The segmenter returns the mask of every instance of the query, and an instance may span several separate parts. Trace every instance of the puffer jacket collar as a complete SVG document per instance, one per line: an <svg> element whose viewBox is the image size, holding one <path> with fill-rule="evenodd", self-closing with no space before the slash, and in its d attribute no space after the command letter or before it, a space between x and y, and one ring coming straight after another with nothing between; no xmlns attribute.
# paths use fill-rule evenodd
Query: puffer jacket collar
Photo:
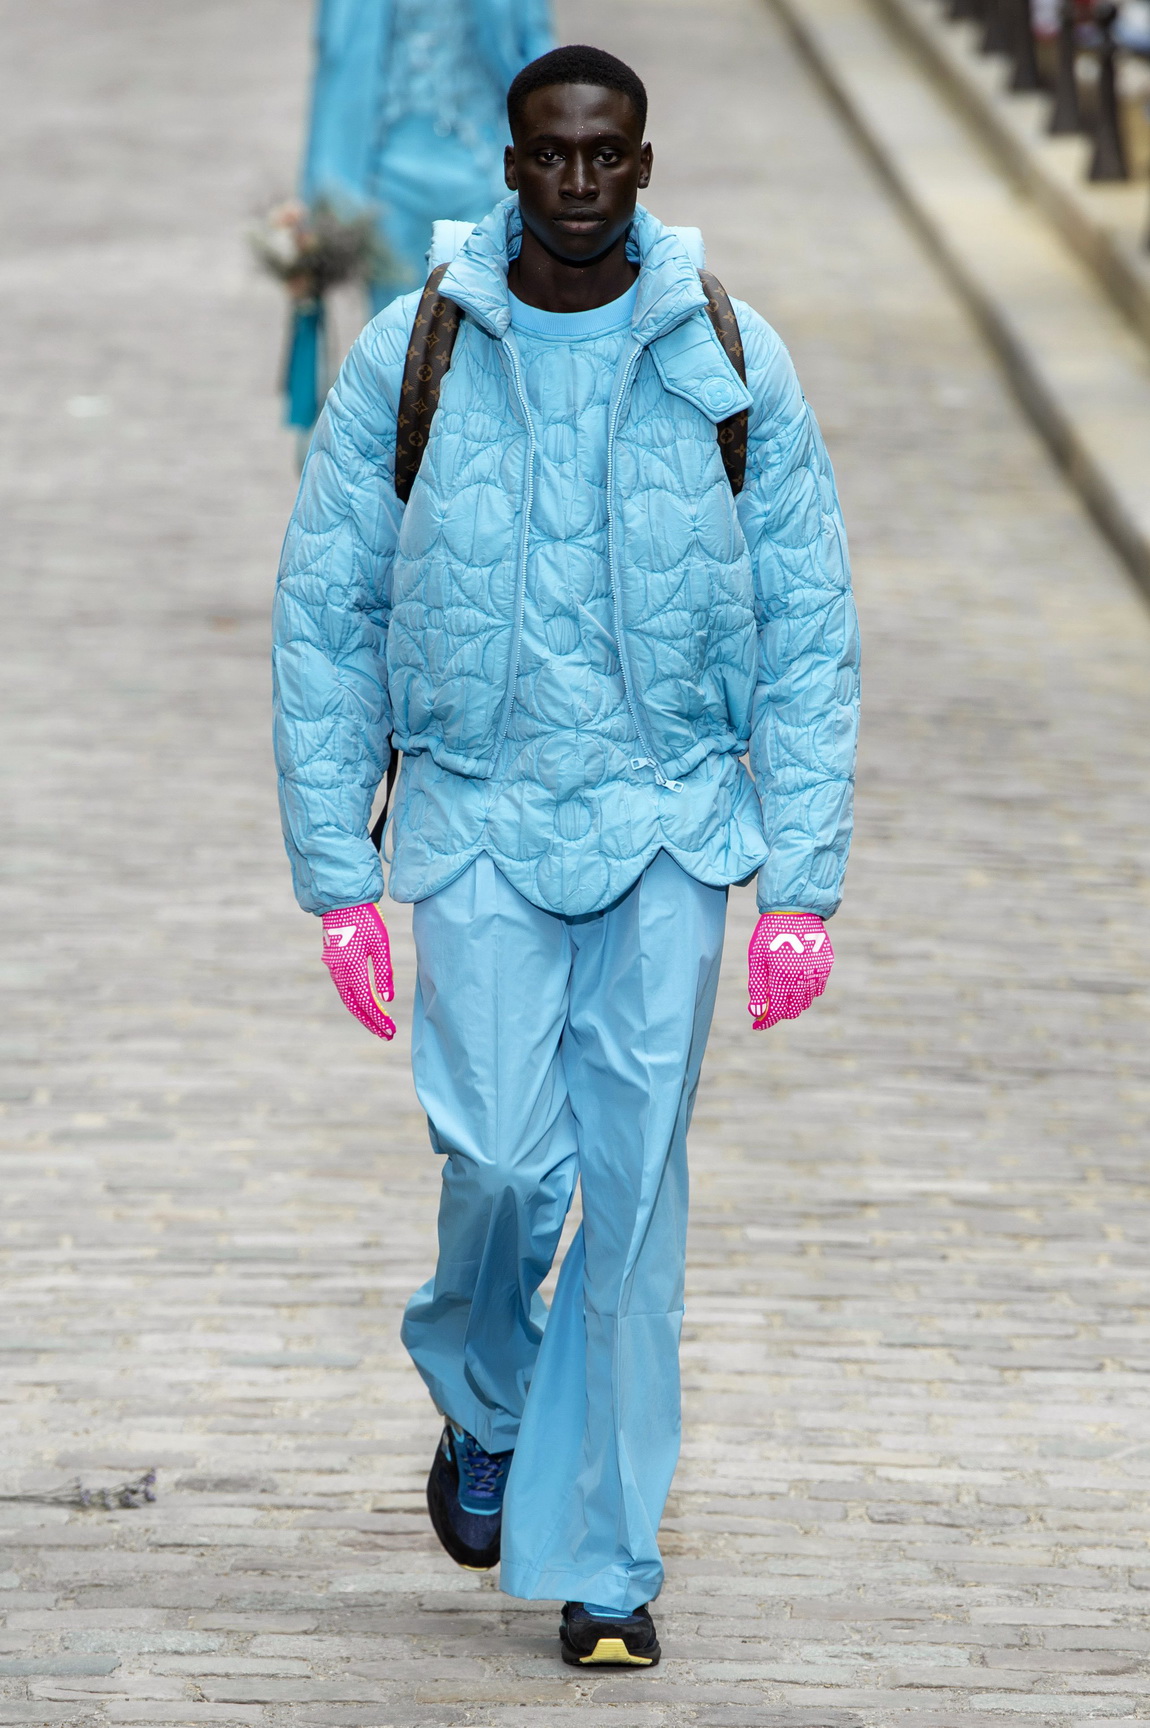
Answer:
<svg viewBox="0 0 1150 1728"><path fill-rule="evenodd" d="M695 403L711 419L720 420L751 405L751 397L733 369L707 319L692 316L704 312L706 301L697 272L681 239L644 208L638 206L628 239L627 254L641 265L631 334L640 347L651 348L664 388ZM491 337L503 341L510 327L511 315L507 281L508 265L521 248L522 222L516 195L501 202L474 230L448 268L441 285L442 293L462 307Z"/></svg>
<svg viewBox="0 0 1150 1728"><path fill-rule="evenodd" d="M490 336L502 340L510 326L511 318L507 273L511 259L517 255L522 227L517 198L512 197L501 202L473 231L448 268L441 285L442 294L456 303Z"/></svg>

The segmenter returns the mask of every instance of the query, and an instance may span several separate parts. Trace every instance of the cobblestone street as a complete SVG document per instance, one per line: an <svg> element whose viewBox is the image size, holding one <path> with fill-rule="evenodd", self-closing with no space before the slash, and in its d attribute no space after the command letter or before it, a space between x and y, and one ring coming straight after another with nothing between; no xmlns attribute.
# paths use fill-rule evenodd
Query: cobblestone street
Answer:
<svg viewBox="0 0 1150 1728"><path fill-rule="evenodd" d="M244 225L292 182L307 84L309 1L3 0L6 244L0 263L4 518L5 890L0 1495L159 1470L155 1505L113 1512L0 1503L0 1724L252 1724L259 1728L680 1728L975 1728L1004 1722L1109 1728L1150 1719L1150 1398L1148 1394L1150 1010L1150 611L1025 422L979 338L762 0L563 0L560 32L631 58L652 89L656 214L703 227L715 272L776 324L792 349L840 476L864 629L865 722L857 837L829 992L804 1019L755 1037L744 1008L751 891L733 894L724 984L694 1131L684 1453L665 1524L664 1664L651 1675L571 1672L557 1660L555 1607L515 1602L449 1562L430 1534L422 1495L438 1419L397 1339L401 1303L432 1267L438 1173L407 1069L412 963L407 908L394 908L400 1035L385 1049L343 1012L320 963L317 924L294 908L275 814L266 671L270 587L295 477L274 394L283 309L246 257Z"/></svg>

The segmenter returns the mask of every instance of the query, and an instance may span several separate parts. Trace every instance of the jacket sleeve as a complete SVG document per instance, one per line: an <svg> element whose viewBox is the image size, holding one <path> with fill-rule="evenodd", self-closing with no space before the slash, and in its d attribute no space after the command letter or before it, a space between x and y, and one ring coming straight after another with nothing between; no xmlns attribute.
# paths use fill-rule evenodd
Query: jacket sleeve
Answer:
<svg viewBox="0 0 1150 1728"><path fill-rule="evenodd" d="M746 483L737 505L753 564L758 632L758 664L749 758L761 802L769 856L757 880L759 910L794 909L829 917L839 906L852 828L854 771L859 703L859 643L844 529L833 474L817 423L801 391L792 362L776 333L748 306L736 306L754 403L750 419Z"/></svg>
<svg viewBox="0 0 1150 1728"><path fill-rule="evenodd" d="M391 722L385 663L392 563L403 509L394 491L396 407L404 357L418 296L408 296L387 308L361 335L348 356L317 424L284 545L277 584L273 631L274 739L283 829L297 899L304 909L315 913L378 900L383 890L382 868L368 835L371 806L389 759Z"/></svg>

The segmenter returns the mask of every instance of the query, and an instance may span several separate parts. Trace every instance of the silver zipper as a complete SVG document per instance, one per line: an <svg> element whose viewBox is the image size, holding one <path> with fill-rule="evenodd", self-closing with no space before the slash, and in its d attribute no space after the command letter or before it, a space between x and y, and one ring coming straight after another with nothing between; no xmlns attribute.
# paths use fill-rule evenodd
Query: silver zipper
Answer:
<svg viewBox="0 0 1150 1728"><path fill-rule="evenodd" d="M628 704L639 740L651 754L646 758L634 759L632 766L652 766L657 783L668 789L679 790L682 783L668 779L663 773L654 752L655 746L644 714L636 696L626 647L616 541L616 512L613 508L615 493L615 454L616 436L624 399L630 386L632 377L642 359L644 348L639 344L626 363L617 388L608 428L607 491L609 562L618 652Z"/></svg>
<svg viewBox="0 0 1150 1728"><path fill-rule="evenodd" d="M646 757L632 758L630 765L633 771L637 771L649 766L653 769L655 782L665 788L676 792L682 790L683 782L669 779L663 774L658 764L653 758Z"/></svg>
<svg viewBox="0 0 1150 1728"><path fill-rule="evenodd" d="M507 346L505 337L499 340L505 364L509 364L515 388L523 414L528 437L527 468L516 593L516 606L510 654L507 688L490 759L493 767L509 728L517 679L525 602L525 591L530 539L530 519L533 506L534 464L536 445L532 416L522 383L517 352Z"/></svg>

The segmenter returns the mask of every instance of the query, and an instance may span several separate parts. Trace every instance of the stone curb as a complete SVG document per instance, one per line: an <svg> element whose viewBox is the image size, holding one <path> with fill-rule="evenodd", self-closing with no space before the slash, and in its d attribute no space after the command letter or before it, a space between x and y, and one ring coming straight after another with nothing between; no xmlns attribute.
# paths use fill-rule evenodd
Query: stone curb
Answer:
<svg viewBox="0 0 1150 1728"><path fill-rule="evenodd" d="M1014 178L1009 178L940 94L936 82L903 46L883 15L869 0L771 0L796 41L964 299L998 354L1021 401L1100 525L1143 586L1150 589L1150 353L1099 282Z"/></svg>

